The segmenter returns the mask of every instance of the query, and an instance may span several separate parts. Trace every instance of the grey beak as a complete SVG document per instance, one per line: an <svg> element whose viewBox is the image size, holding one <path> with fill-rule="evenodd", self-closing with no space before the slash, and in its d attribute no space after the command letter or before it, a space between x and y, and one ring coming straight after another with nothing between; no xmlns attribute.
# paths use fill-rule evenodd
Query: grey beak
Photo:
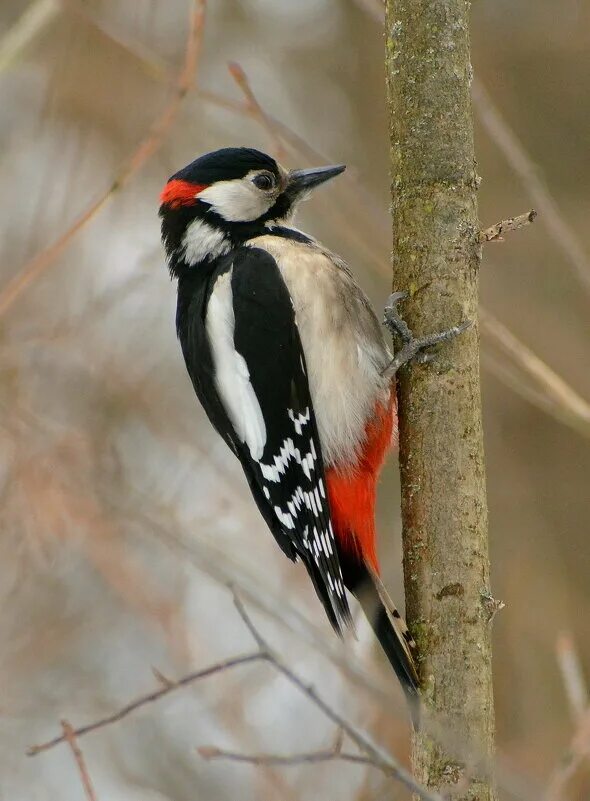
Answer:
<svg viewBox="0 0 590 801"><path fill-rule="evenodd" d="M323 183L340 174L346 169L346 165L337 165L290 171L288 178L288 183L286 192L293 197L309 191Z"/></svg>

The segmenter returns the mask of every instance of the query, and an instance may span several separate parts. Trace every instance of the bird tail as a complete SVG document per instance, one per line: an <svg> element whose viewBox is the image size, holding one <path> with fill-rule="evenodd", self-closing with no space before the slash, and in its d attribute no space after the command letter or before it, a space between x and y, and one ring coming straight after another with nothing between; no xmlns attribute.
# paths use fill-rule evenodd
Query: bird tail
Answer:
<svg viewBox="0 0 590 801"><path fill-rule="evenodd" d="M419 693L419 681L413 655L416 646L406 624L389 595L375 569L365 562L357 567L357 580L351 590L358 600L379 642L399 680L409 705L411 717L415 728L419 727L420 700Z"/></svg>

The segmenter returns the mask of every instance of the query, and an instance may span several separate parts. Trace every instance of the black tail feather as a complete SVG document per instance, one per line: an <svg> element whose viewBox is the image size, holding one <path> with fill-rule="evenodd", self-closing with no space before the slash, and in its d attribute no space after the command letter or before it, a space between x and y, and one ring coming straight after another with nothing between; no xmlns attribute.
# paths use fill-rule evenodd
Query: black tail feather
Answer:
<svg viewBox="0 0 590 801"><path fill-rule="evenodd" d="M356 563L353 571L347 570L345 576L347 587L357 597L370 624L381 646L400 682L409 705L411 718L415 729L419 729L420 711L419 681L412 653L415 644L403 619L387 593L378 575L364 564Z"/></svg>

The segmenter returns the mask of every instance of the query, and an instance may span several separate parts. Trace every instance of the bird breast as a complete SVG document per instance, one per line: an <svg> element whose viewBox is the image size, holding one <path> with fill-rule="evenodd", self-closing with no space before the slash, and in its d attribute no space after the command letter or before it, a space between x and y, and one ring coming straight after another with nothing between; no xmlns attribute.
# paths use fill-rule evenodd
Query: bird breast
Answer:
<svg viewBox="0 0 590 801"><path fill-rule="evenodd" d="M358 285L344 262L315 242L308 244L273 235L265 235L249 241L248 245L266 250L275 260L291 295L306 361L310 390L317 422L324 461L327 467L352 469L362 454L367 425L373 417L377 405L389 406L391 383L381 377L381 372L391 359L381 328L367 298Z"/></svg>

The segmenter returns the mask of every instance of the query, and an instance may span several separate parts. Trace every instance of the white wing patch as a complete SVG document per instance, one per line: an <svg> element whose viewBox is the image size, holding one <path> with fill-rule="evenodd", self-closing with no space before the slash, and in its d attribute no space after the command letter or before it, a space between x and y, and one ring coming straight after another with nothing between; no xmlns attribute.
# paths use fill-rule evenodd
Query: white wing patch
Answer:
<svg viewBox="0 0 590 801"><path fill-rule="evenodd" d="M238 437L248 446L252 459L257 461L261 459L266 441L266 427L261 408L251 383L247 363L241 354L236 351L234 343L234 333L235 321L231 286L232 268L217 279L208 304L205 324L210 343L215 371L215 386Z"/></svg>
<svg viewBox="0 0 590 801"><path fill-rule="evenodd" d="M182 240L181 249L188 264L195 264L207 258L214 259L229 252L232 247L223 232L211 226L202 220L198 218L188 225Z"/></svg>
<svg viewBox="0 0 590 801"><path fill-rule="evenodd" d="M335 539L331 519L322 520L326 514L325 502L326 492L323 479L316 471L317 453L312 436L310 435L308 452L303 455L290 436L286 438L271 464L259 463L263 479L271 485L280 483L291 460L300 466L305 476L313 485L307 490L298 485L282 506L274 505L274 512L281 525L289 530L296 529L301 512L304 508L313 515L317 522L313 525L306 524L303 533L303 546L312 556L318 567L322 558L329 560L335 553ZM293 424L296 434L302 436L304 427L311 421L311 409L307 406L304 411L297 414L291 409L287 410L288 416ZM327 570L326 575L330 590L342 599L344 595L344 586L340 567L333 575ZM268 486L263 486L263 492L268 501L272 497Z"/></svg>

